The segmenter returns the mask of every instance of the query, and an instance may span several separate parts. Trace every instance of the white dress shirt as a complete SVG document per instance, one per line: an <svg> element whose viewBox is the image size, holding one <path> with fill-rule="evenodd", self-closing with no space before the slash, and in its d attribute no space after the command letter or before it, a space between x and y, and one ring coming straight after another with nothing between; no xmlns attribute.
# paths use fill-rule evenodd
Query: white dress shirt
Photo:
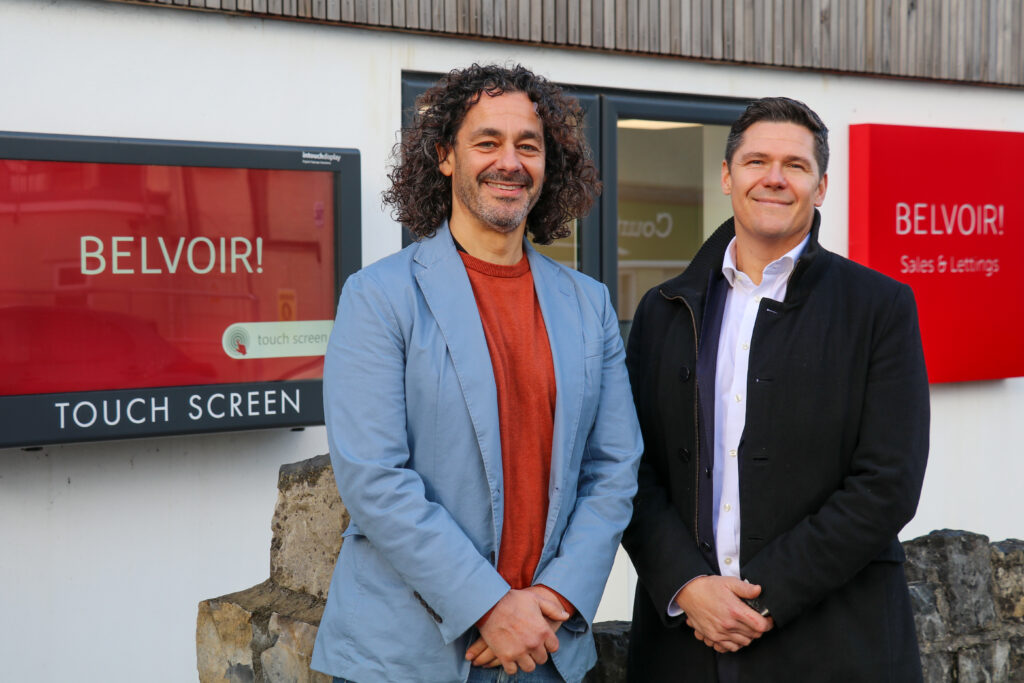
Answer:
<svg viewBox="0 0 1024 683"><path fill-rule="evenodd" d="M725 253L722 270L730 287L725 301L717 357L715 391L714 458L713 473L713 520L716 550L720 574L740 578L739 554L740 550L740 514L738 450L745 425L749 356L754 325L761 299L765 297L780 302L784 300L788 283L796 262L809 241L809 234L800 244L783 256L764 267L760 284L755 285L750 278L736 267L736 239L731 241Z"/></svg>
<svg viewBox="0 0 1024 683"><path fill-rule="evenodd" d="M745 424L749 354L754 326L761 299L765 297L780 302L784 300L789 280L797 261L809 242L809 233L798 246L763 268L761 283L757 285L735 265L736 238L730 242L724 256L722 271L730 287L725 302L720 333L716 367L713 483L713 520L717 558L721 575L740 578L740 514L738 450ZM674 599L667 608L669 616L677 616L683 613Z"/></svg>

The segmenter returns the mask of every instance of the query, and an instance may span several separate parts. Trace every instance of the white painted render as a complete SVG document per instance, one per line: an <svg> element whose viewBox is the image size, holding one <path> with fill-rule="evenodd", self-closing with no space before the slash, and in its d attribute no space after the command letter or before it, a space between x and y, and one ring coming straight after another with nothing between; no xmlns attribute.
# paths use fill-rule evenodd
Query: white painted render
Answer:
<svg viewBox="0 0 1024 683"><path fill-rule="evenodd" d="M1023 91L842 76L430 37L81 0L3 0L0 11L0 131L358 148L362 156L363 263L370 263L400 247L400 230L380 208L388 154L400 125L402 70L440 72L475 61L519 61L558 82L649 91L750 97L783 94L807 101L832 128L832 165L821 239L831 249L846 254L848 195L848 125L865 122L1024 131ZM198 601L249 587L267 578L270 531L278 466L327 452L324 429L312 428L48 447L38 451L0 450L0 679L7 681L182 682L196 679L194 628ZM932 386L932 455L918 514L902 535L907 539L943 527L973 530L997 539L1024 536L1024 379ZM626 562L618 563L598 618L629 618L633 579ZM1020 173L1019 159L1007 159L1005 168L945 168L951 188L962 173Z"/></svg>

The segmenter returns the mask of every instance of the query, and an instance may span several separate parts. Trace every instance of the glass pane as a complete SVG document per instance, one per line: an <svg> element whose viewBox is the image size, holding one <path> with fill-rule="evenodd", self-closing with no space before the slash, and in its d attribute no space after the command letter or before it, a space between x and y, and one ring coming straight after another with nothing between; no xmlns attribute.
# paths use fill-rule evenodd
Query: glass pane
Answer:
<svg viewBox="0 0 1024 683"><path fill-rule="evenodd" d="M335 180L329 171L170 166L145 164L0 160L0 253L20 255L0 275L0 396L321 378L323 355L254 355L261 336L254 331L229 352L224 331L240 323L255 331L257 325L309 326L332 320L335 308L334 255ZM273 341L262 348L281 350L290 342Z"/></svg>
<svg viewBox="0 0 1024 683"><path fill-rule="evenodd" d="M619 119L618 125L618 196L618 314L625 333L640 299L651 288L683 271L707 236L731 215L731 204L721 191L720 177L728 126L687 123L641 119Z"/></svg>
<svg viewBox="0 0 1024 683"><path fill-rule="evenodd" d="M539 245L531 241L531 245L541 253L561 264L575 270L579 270L578 220L573 220L570 225L571 235L555 241L548 245Z"/></svg>

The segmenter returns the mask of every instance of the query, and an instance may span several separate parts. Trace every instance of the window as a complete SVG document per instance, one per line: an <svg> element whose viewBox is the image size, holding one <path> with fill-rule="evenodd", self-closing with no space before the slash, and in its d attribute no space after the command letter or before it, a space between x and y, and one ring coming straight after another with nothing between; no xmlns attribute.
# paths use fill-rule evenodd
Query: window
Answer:
<svg viewBox="0 0 1024 683"><path fill-rule="evenodd" d="M639 300L647 290L683 271L701 244L731 213L731 205L720 189L721 166L729 127L747 105L745 100L599 90L566 86L566 90L578 98L585 112L586 132L604 183L604 193L589 215L574 223L572 236L538 249L559 262L578 269L607 284L625 337ZM415 98L439 78L430 74L405 74L403 78L403 125L410 125Z"/></svg>

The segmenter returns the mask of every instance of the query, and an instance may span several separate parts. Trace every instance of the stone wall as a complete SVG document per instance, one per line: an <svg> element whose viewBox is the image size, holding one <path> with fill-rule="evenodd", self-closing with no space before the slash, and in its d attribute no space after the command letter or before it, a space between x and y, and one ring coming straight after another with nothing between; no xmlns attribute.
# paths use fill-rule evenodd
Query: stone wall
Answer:
<svg viewBox="0 0 1024 683"><path fill-rule="evenodd" d="M972 682L1024 681L1024 541L1010 540L990 544L986 536L960 531L941 530L905 543L908 560L905 567L913 605L926 683L939 683L947 681Z"/></svg>
<svg viewBox="0 0 1024 683"><path fill-rule="evenodd" d="M199 678L202 683L330 683L330 677L309 670L309 662L333 567L349 518L338 493L327 455L281 467L278 484L279 494L273 517L269 580L247 590L203 601L199 605L196 635ZM1024 541L1010 540L990 544L986 536L943 529L904 544L908 557L906 572L914 608L926 683L981 683L1024 682ZM623 683L629 622L607 622L594 625L600 662L588 675L585 683Z"/></svg>

